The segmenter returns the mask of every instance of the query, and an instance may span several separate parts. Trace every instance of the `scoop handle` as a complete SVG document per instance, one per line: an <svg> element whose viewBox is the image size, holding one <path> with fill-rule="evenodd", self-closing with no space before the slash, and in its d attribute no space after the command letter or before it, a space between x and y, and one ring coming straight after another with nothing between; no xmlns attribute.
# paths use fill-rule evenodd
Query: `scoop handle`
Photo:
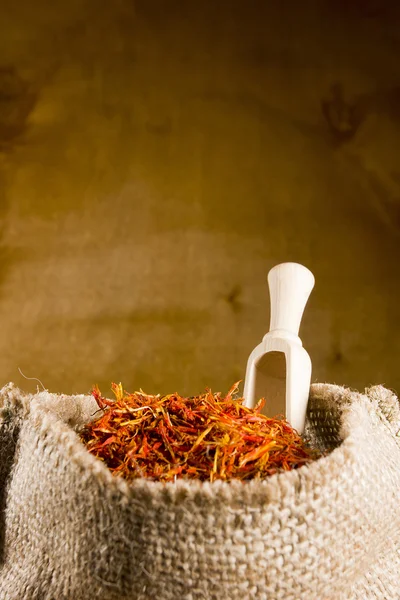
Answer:
<svg viewBox="0 0 400 600"><path fill-rule="evenodd" d="M268 275L268 279L270 295L270 310L271 312L269 337L284 337L295 340L301 343L298 334L302 317L307 301L314 286L315 280L311 271L302 265L288 262L280 264L271 269Z"/></svg>

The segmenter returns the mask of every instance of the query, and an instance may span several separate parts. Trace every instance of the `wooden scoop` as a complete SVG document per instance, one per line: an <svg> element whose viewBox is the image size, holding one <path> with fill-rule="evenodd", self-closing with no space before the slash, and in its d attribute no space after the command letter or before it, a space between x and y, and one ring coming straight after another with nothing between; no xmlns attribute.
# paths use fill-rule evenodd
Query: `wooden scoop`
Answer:
<svg viewBox="0 0 400 600"><path fill-rule="evenodd" d="M311 376L311 361L299 338L298 333L304 309L315 282L313 274L305 267L296 263L283 263L274 267L268 274L271 307L270 330L264 337L262 341L252 352L248 360L245 380L244 397L246 406L254 407L260 398L265 398L266 402L262 412L271 417L282 414L299 433L303 433L309 393Z"/></svg>

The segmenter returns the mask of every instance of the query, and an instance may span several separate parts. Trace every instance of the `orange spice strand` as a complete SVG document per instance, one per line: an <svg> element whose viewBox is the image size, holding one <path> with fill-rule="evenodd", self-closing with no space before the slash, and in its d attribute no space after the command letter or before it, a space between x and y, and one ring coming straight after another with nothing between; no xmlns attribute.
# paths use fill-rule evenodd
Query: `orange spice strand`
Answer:
<svg viewBox="0 0 400 600"><path fill-rule="evenodd" d="M298 468L316 458L316 454L307 447L301 437L285 419L266 417L260 412L264 404L264 399L253 409L245 407L242 399L234 398L239 384L234 385L225 397L207 390L203 395L185 398L176 393L165 396L146 395L142 391L128 394L120 384L112 384L115 401L106 400L96 386L92 393L103 413L100 417L86 425L81 432L81 438L90 453L105 462L113 474L130 480L141 477L167 482L182 478L198 479L204 481L261 479L280 471Z"/></svg>

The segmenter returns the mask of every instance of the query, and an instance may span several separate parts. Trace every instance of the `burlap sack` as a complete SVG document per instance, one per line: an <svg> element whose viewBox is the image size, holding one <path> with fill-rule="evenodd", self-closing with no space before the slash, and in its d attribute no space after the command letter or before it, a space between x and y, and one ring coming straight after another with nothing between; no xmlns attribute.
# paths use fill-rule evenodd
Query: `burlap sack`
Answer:
<svg viewBox="0 0 400 600"><path fill-rule="evenodd" d="M400 414L398 399L382 387L374 387L364 396L336 386L318 384L312 387L306 435L329 455L299 470L276 475L263 482L205 483L180 481L169 485L140 480L131 485L112 476L102 462L89 455L75 432L98 408L91 397L47 394L25 395L10 384L1 391L0 550L0 600L156 600L235 599L284 600L394 600L400 598Z"/></svg>

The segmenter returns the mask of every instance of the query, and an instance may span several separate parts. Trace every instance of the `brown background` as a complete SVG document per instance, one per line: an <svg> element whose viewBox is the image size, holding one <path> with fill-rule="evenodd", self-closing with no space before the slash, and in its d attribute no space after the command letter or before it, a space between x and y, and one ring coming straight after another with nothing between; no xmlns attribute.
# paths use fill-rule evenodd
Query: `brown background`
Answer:
<svg viewBox="0 0 400 600"><path fill-rule="evenodd" d="M400 10L386 1L283 2L192 0L83 1L14 0L1 3L0 34L0 286L0 374L2 383L12 380L29 390L37 384L23 379L17 371L40 378L51 391L87 392L95 381L106 391L111 380L122 381L128 390L141 387L148 392L198 393L207 385L222 391L244 375L247 356L268 328L267 271L278 262L292 260L308 265L317 281L300 332L314 365L313 379L358 387L380 382L400 390L399 257L400 201Z"/></svg>

